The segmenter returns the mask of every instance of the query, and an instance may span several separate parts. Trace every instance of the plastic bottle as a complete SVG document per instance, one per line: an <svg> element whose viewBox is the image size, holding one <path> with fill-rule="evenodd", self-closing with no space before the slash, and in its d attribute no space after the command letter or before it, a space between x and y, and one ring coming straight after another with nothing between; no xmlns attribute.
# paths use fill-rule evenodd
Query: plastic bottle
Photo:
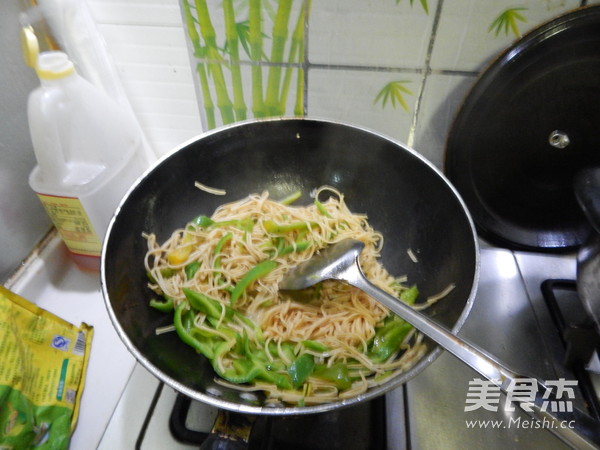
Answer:
<svg viewBox="0 0 600 450"><path fill-rule="evenodd" d="M28 105L28 117L31 136L37 163L29 178L29 184L37 194L77 264L84 269L98 269L102 242L109 221L123 195L148 165L142 145L142 136L134 118L117 103L103 92L77 74L72 63L64 52L55 51L40 53L35 68L42 85L30 94Z"/></svg>

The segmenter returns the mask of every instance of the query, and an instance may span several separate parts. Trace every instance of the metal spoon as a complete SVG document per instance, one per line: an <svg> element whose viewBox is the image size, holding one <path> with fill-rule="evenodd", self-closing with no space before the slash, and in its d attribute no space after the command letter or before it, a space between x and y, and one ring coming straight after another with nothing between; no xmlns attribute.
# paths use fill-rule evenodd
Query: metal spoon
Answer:
<svg viewBox="0 0 600 450"><path fill-rule="evenodd" d="M361 290L379 302L468 365L500 388L505 394L531 380L538 384L534 398L529 398L527 402L518 404L526 413L542 423L549 424L548 428L564 441L579 448L599 448L600 444L599 423L584 412L576 408L571 412L555 412L547 411L551 401L559 401L554 392L534 377L521 375L510 369L482 350L455 335L426 316L371 283L365 276L359 264L359 256L364 247L364 243L354 240L344 240L325 248L317 255L290 271L280 283L279 288L283 290L297 290L307 288L319 282L329 279L342 281ZM573 423L575 428L564 427L564 423Z"/></svg>

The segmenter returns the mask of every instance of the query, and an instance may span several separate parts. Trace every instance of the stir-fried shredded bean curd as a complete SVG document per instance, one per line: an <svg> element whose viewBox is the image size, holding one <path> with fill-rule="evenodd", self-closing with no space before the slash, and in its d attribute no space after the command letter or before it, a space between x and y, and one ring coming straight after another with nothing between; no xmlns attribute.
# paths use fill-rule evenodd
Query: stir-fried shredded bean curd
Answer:
<svg viewBox="0 0 600 450"><path fill-rule="evenodd" d="M165 300L151 300L151 305L174 316L174 328L184 342L209 358L222 383L244 390L262 390L270 401L301 405L321 403L354 396L412 366L425 353L425 345L412 327L359 290L336 281L326 281L313 288L292 294L278 292L278 284L286 272L328 245L347 238L359 239L366 244L359 261L367 277L376 285L412 305L417 297L417 288L405 285L405 280L392 277L378 261L384 238L368 224L366 216L349 212L341 193L330 187L322 187L314 193L315 203L305 207L274 201L265 193L220 206L210 218L201 216L175 232L165 243L159 244L153 234L146 235L149 250L145 259L151 289Z"/></svg>

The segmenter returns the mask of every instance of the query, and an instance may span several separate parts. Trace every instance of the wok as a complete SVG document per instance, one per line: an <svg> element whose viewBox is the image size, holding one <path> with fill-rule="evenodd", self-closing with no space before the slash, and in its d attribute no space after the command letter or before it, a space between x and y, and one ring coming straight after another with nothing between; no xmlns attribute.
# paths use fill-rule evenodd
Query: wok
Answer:
<svg viewBox="0 0 600 450"><path fill-rule="evenodd" d="M215 375L208 361L178 339L175 333L155 334L155 329L172 323L172 316L154 310L147 305L152 293L148 288L143 261L147 248L142 232L154 232L159 242L164 241L172 232L200 214L210 215L219 205L267 190L275 200L299 190L304 194L297 204L309 204L311 190L322 185L330 185L342 192L349 207L354 212L368 214L370 223L386 237L381 262L394 275L406 274L410 283L417 283L423 299L438 292L453 282L457 286L446 298L427 309L426 313L453 332L458 332L467 317L473 301L479 272L478 243L470 215L456 191L439 170L413 150L374 132L339 122L297 118L259 120L240 123L201 135L165 156L141 176L124 197L111 220L105 239L101 264L102 289L109 315L121 339L137 360L159 379L188 397L234 412L284 415L322 412L372 399L402 384L424 370L442 352L438 346L428 340L428 352L411 369L356 397L322 405L266 407L261 395L250 396L214 383ZM195 188L195 181L225 190L226 196L214 195ZM408 249L418 256L417 264L410 259Z"/></svg>

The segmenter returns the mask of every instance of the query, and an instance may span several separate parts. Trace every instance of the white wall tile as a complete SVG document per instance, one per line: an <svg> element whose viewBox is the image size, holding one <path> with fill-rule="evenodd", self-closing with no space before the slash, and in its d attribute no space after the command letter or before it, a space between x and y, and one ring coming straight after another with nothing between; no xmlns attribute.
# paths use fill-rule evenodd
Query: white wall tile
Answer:
<svg viewBox="0 0 600 450"><path fill-rule="evenodd" d="M144 131L155 152L161 155L201 132L202 126L194 81L190 67L190 60L182 24L178 0L89 0L92 13L115 64L125 91Z"/></svg>
<svg viewBox="0 0 600 450"><path fill-rule="evenodd" d="M470 88L476 80L475 76L432 74L427 79L425 86L416 129L413 147L438 167L442 169L447 137L453 122Z"/></svg>
<svg viewBox="0 0 600 450"><path fill-rule="evenodd" d="M96 22L100 24L143 25L154 25L158 27L162 27L169 26L179 28L181 24L181 14L178 2L168 0L164 1L160 0L89 0L91 9Z"/></svg>
<svg viewBox="0 0 600 450"><path fill-rule="evenodd" d="M404 142L408 139L419 86L420 75L412 73L393 73L380 71L334 70L312 69L309 74L308 107L308 112L310 116L341 120L363 126ZM405 99L409 107L408 112L400 107L394 109L388 104L386 108L382 107L380 103L375 104L374 101L379 91L388 83L397 80L408 80L407 86L415 95L406 95Z"/></svg>
<svg viewBox="0 0 600 450"><path fill-rule="evenodd" d="M580 2L576 0L500 0L492 2L483 2L476 0L444 0L431 60L431 68L436 69L477 71L482 69L497 54L509 46L519 38L511 33L507 34L503 31L497 35L490 27L499 14L509 8L526 8L521 13L527 22L517 21L518 29L521 35L542 23L563 13L579 6Z"/></svg>
<svg viewBox="0 0 600 450"><path fill-rule="evenodd" d="M310 18L309 31L309 59L311 63L366 66L411 67L420 67L425 59L437 1L429 1L429 15L425 12L418 1L411 7L409 1L397 2L386 0L330 0L328 1L314 1Z"/></svg>

